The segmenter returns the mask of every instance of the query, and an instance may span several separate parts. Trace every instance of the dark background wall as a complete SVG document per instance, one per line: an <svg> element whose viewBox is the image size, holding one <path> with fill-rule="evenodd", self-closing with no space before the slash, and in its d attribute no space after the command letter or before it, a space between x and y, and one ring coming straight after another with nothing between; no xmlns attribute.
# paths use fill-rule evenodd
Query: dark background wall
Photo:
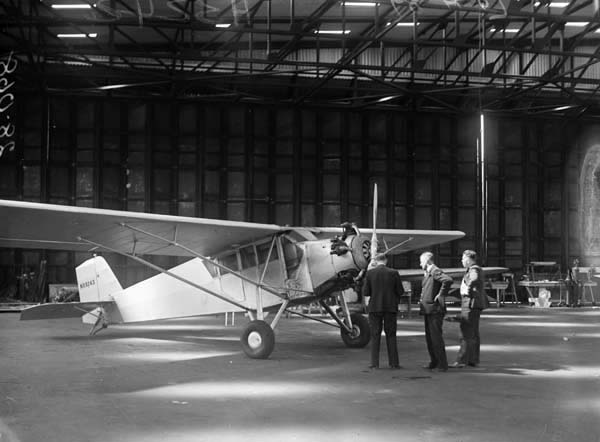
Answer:
<svg viewBox="0 0 600 442"><path fill-rule="evenodd" d="M434 249L442 266L459 266L460 251L468 247L481 251L481 207L478 198L476 151L480 115L450 115L435 113L402 113L389 110L357 110L158 100L133 101L107 98L20 96L16 104L17 149L0 157L0 198L281 224L329 226L348 220L370 228L372 185L379 183L379 228L454 229L466 231L466 238ZM553 119L548 117L524 118L486 114L486 151L488 182L488 225L486 265L503 265L519 271L530 260L554 260L565 266L579 253L579 173L590 139L580 137L592 123ZM48 282L74 281L74 266L88 256L65 252L24 251L0 249L0 266L4 275L37 269L42 258L48 259ZM147 276L146 270L121 258L111 257L125 286ZM417 253L395 257L395 267L417 267ZM172 258L163 258L161 264L176 264Z"/></svg>

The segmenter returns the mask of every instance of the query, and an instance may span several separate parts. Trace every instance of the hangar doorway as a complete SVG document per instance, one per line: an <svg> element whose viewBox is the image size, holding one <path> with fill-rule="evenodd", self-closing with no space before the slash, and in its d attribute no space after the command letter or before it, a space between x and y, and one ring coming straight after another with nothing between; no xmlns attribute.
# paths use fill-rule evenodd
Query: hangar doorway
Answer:
<svg viewBox="0 0 600 442"><path fill-rule="evenodd" d="M581 238L582 242L580 246L584 265L600 265L600 145L593 145L587 152L584 158L579 181L580 189Z"/></svg>

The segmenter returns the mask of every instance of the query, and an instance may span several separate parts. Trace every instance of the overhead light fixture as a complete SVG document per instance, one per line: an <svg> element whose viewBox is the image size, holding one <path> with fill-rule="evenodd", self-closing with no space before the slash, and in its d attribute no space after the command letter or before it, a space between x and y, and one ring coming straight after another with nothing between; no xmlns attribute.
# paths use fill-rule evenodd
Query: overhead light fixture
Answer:
<svg viewBox="0 0 600 442"><path fill-rule="evenodd" d="M491 33L492 32L496 32L496 31L500 32L511 33L518 33L519 31L519 29L515 28L508 28L502 29L490 28Z"/></svg>
<svg viewBox="0 0 600 442"><path fill-rule="evenodd" d="M566 21L565 26L576 27L583 27L588 25L590 23L588 22L567 22Z"/></svg>
<svg viewBox="0 0 600 442"><path fill-rule="evenodd" d="M66 65L81 66L92 66L92 64L88 62L76 61L69 61L66 60L62 61L62 64Z"/></svg>
<svg viewBox="0 0 600 442"><path fill-rule="evenodd" d="M352 31L348 30L315 30L314 32L318 34L326 34L337 35L348 34Z"/></svg>
<svg viewBox="0 0 600 442"><path fill-rule="evenodd" d="M565 106L560 106L553 109L551 110L555 111L559 111L571 109L572 108L577 106L571 105L563 105Z"/></svg>
<svg viewBox="0 0 600 442"><path fill-rule="evenodd" d="M540 6L540 5L544 6L548 6L552 8L564 8L568 6L570 4L567 2L555 2L545 3L535 2L535 6Z"/></svg>
<svg viewBox="0 0 600 442"><path fill-rule="evenodd" d="M400 97L400 95L393 95L389 96L383 97L377 100L376 99L376 103L382 103L393 100Z"/></svg>
<svg viewBox="0 0 600 442"><path fill-rule="evenodd" d="M413 27L414 25L414 23L412 22L400 22L396 24L396 26L401 27ZM391 22L387 22L386 26L390 26L391 24ZM417 26L418 25L421 23L417 22Z"/></svg>
<svg viewBox="0 0 600 442"><path fill-rule="evenodd" d="M214 25L216 26L214 27L219 28L225 28L225 29L230 27L232 25L229 23L218 23Z"/></svg>
<svg viewBox="0 0 600 442"><path fill-rule="evenodd" d="M65 33L63 34L57 34L58 39L59 38L95 38L97 37L97 33L87 33L89 34L81 33Z"/></svg>
<svg viewBox="0 0 600 442"><path fill-rule="evenodd" d="M87 4L83 4L79 3L77 4L53 4L52 3L51 8L56 9L91 9L93 5ZM93 7L97 6L94 3Z"/></svg>
<svg viewBox="0 0 600 442"><path fill-rule="evenodd" d="M374 7L378 5L378 3L374 2L370 2L350 1L342 1L341 4L345 6L356 7Z"/></svg>

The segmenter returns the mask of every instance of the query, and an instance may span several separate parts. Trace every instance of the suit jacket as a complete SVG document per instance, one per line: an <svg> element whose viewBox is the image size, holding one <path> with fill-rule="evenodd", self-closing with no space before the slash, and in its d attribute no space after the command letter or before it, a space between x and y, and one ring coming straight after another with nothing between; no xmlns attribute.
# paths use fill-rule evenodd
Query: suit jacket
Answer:
<svg viewBox="0 0 600 442"><path fill-rule="evenodd" d="M482 268L476 265L473 265L467 269L462 281L461 288L461 311L469 311L473 309L483 310L489 307L489 301L485 292L484 285L484 277Z"/></svg>
<svg viewBox="0 0 600 442"><path fill-rule="evenodd" d="M444 298L448 293L453 282L452 278L444 273L437 266L433 265L426 273L423 280L420 304L421 304L420 314L445 314L446 308ZM440 302L435 302L434 299L439 293L441 296Z"/></svg>
<svg viewBox="0 0 600 442"><path fill-rule="evenodd" d="M399 274L396 270L389 268L384 265L379 265L367 271L362 290L362 296L370 296L369 305L369 312L397 312L400 298L404 293L401 279Z"/></svg>

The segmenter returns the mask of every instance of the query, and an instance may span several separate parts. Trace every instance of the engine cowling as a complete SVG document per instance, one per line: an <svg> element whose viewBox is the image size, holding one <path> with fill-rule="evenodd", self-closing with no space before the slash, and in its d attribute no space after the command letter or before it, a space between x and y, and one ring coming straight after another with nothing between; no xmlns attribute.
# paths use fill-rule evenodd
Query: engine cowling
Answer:
<svg viewBox="0 0 600 442"><path fill-rule="evenodd" d="M359 235L349 235L342 239L338 237L327 241L311 241L306 243L307 258L310 276L315 292L323 294L332 290L343 290L352 284L352 278L362 270L367 268L370 258L370 240Z"/></svg>

